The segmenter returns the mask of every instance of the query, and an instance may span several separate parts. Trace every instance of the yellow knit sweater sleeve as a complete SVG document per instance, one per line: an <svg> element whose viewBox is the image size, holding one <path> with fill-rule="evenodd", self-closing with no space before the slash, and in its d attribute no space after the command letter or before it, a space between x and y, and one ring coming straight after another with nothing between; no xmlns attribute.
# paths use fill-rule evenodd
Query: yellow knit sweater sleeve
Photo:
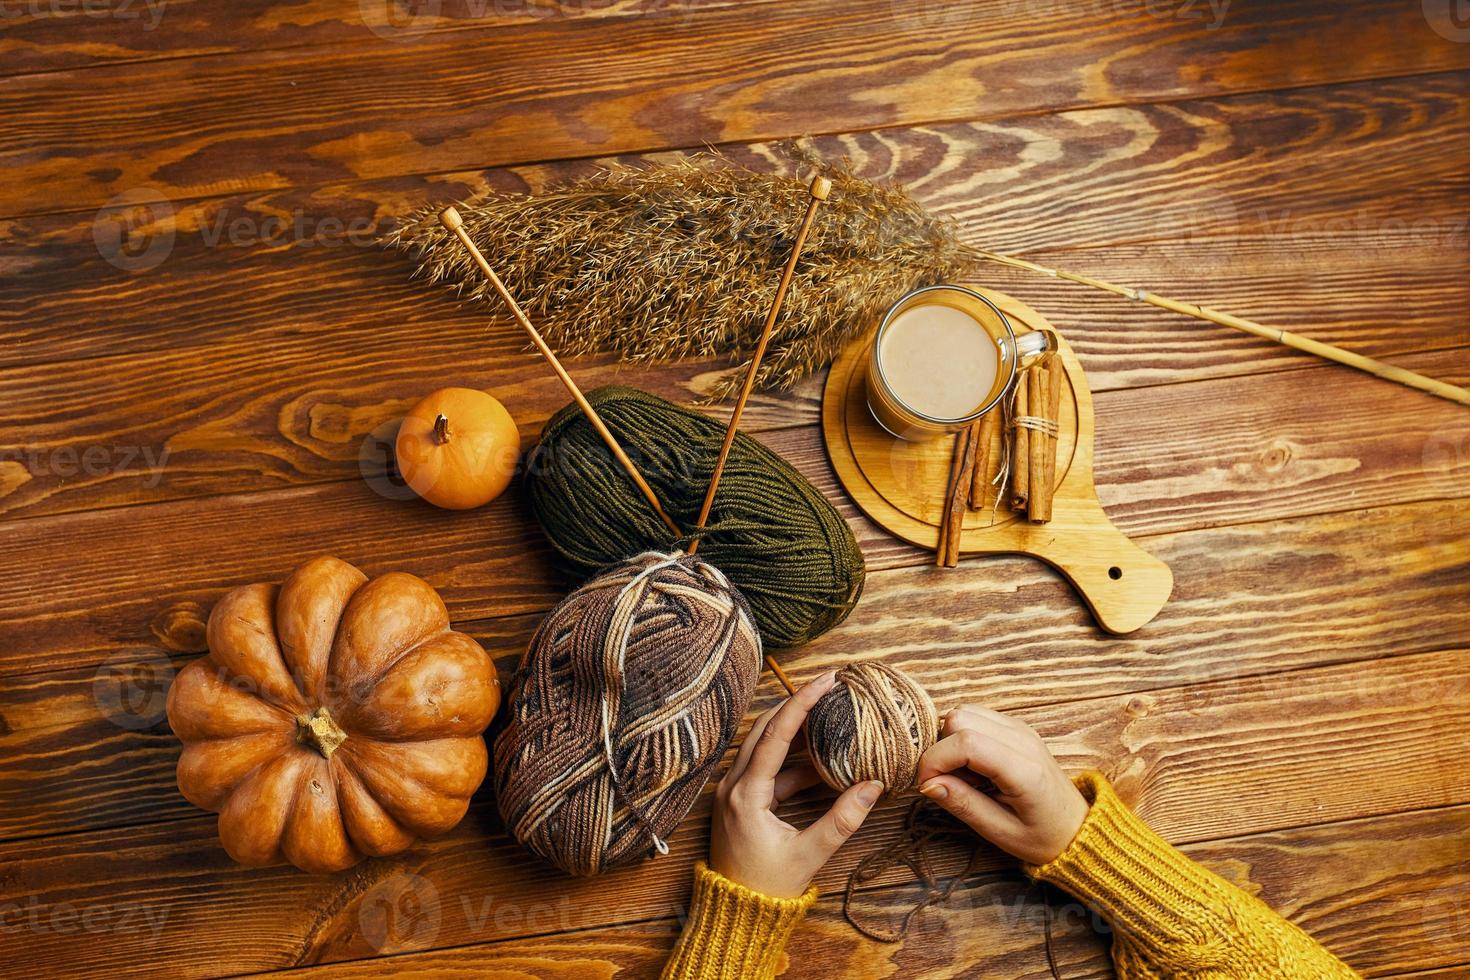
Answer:
<svg viewBox="0 0 1470 980"><path fill-rule="evenodd" d="M701 862L696 868L689 918L663 973L664 980L767 980L775 976L788 938L815 900L818 891L814 885L798 898L780 899L769 897L724 878Z"/></svg>
<svg viewBox="0 0 1470 980"><path fill-rule="evenodd" d="M1121 802L1103 775L1091 771L1074 780L1092 808L1075 838L1064 852L1045 866L1026 866L1027 872L1076 896L1104 917L1114 930L1112 954L1120 980L1140 978L1199 978L1205 980L1236 978L1284 978L1288 980L1346 980L1359 975L1263 903L1190 860L1156 834Z"/></svg>

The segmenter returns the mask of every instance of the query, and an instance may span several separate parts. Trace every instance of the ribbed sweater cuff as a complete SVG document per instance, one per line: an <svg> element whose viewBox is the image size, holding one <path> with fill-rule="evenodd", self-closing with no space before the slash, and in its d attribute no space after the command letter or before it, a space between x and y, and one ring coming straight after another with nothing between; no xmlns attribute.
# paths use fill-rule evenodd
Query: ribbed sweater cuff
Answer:
<svg viewBox="0 0 1470 980"><path fill-rule="evenodd" d="M1230 886L1173 848L1123 804L1101 772L1087 772L1073 781L1090 805L1089 813L1067 850L1043 866L1026 866L1027 873L1071 893L1105 917L1120 937L1151 949L1169 949L1176 955L1186 949L1209 960L1209 952L1232 942L1238 932Z"/></svg>
<svg viewBox="0 0 1470 980"><path fill-rule="evenodd" d="M689 920L662 975L668 980L715 980L722 977L756 980L773 977L788 938L816 899L817 889L813 886L797 899L774 899L724 878L701 862L696 868Z"/></svg>

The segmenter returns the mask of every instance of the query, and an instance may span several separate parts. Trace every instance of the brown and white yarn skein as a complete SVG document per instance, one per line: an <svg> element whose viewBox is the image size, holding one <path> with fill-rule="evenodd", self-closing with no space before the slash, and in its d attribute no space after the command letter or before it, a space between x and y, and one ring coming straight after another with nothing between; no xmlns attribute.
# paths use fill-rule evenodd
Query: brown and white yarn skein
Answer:
<svg viewBox="0 0 1470 980"><path fill-rule="evenodd" d="M813 706L805 725L811 761L824 782L839 791L857 783L872 780L882 783L888 796L913 788L921 755L937 740L939 717L930 696L908 674L877 661L861 661L839 669L834 687Z"/></svg>
<svg viewBox="0 0 1470 980"><path fill-rule="evenodd" d="M664 842L685 815L720 762L759 679L762 657L760 638L744 599L716 567L693 556L648 552L604 572L564 599L543 621L510 686L508 724L495 742L494 763L498 803L509 830L525 846L569 873L589 876L667 849Z"/></svg>

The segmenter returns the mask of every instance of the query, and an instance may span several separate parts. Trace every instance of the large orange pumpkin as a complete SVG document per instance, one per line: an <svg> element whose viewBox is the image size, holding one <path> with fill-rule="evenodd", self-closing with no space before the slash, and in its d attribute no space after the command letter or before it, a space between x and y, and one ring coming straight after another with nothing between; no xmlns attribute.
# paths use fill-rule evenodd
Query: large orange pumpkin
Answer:
<svg viewBox="0 0 1470 980"><path fill-rule="evenodd" d="M230 857L249 866L286 860L309 872L339 871L366 857L392 854L457 825L486 772L487 751L481 734L495 714L501 696L493 665L476 640L450 629L446 607L434 589L415 576L392 572L370 580L354 566L334 558L318 558L299 567L279 587L261 583L236 588L217 602L206 628L209 654L183 668L170 689L166 708L171 725L185 747L176 770L179 788L190 802L219 814L219 836Z"/></svg>

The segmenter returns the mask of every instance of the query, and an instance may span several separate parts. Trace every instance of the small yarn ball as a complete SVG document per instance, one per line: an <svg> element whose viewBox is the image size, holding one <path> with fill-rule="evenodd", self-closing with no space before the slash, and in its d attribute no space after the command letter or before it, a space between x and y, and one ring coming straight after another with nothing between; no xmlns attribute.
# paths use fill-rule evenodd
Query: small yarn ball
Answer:
<svg viewBox="0 0 1470 980"><path fill-rule="evenodd" d="M687 813L718 766L754 693L762 665L761 640L742 595L713 564L686 555L651 552L635 557L593 578L554 607L536 631L510 685L506 723L494 745L497 803L508 830L523 845L570 874L587 876L668 850L664 842Z"/></svg>
<svg viewBox="0 0 1470 980"><path fill-rule="evenodd" d="M856 604L864 583L865 563L849 525L824 496L775 452L741 433L735 439L698 553L723 571L747 599L765 644L776 649L804 644L840 623ZM528 458L526 482L532 509L566 570L578 581L643 550L669 551L688 543L672 535L614 458L582 411L573 403L551 418ZM608 385L586 395L677 524L684 530L694 528L725 432L725 424L637 389Z"/></svg>
<svg viewBox="0 0 1470 980"><path fill-rule="evenodd" d="M835 685L810 710L806 723L807 745L814 766L825 783L840 791L862 781L877 780L889 795L914 787L921 755L936 742L940 722L934 705L927 692L905 673L875 660L846 665L837 672Z"/></svg>

